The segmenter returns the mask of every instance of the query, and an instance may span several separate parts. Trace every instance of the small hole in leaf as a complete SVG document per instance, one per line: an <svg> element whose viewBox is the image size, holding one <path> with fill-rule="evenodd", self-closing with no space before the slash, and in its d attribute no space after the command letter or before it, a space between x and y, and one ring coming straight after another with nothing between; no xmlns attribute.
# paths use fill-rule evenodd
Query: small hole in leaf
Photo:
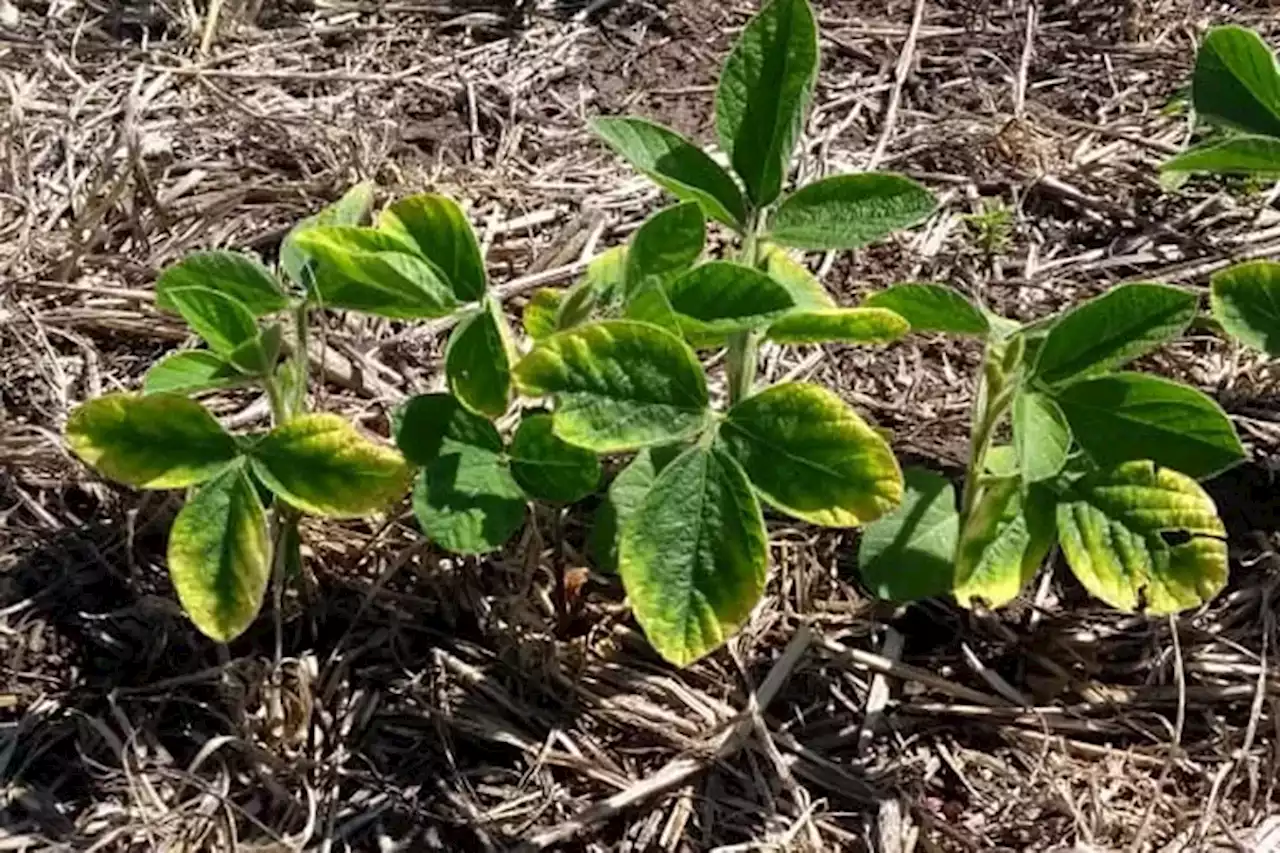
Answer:
<svg viewBox="0 0 1280 853"><path fill-rule="evenodd" d="M1162 530L1160 535L1165 544L1171 547L1176 547L1187 544L1192 538L1191 534L1187 531L1183 530Z"/></svg>

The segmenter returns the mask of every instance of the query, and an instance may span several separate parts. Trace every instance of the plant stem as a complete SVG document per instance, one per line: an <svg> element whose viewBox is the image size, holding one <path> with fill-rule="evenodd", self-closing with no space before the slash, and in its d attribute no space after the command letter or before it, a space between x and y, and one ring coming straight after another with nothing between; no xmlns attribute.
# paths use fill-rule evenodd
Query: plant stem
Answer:
<svg viewBox="0 0 1280 853"><path fill-rule="evenodd" d="M964 481L960 512L962 529L979 501L983 490L982 480L985 474L987 457L994 439L996 430L1011 406L1016 385L1006 371L1003 348L989 347L984 356L983 370L975 396L975 408L969 460Z"/></svg>
<svg viewBox="0 0 1280 853"><path fill-rule="evenodd" d="M732 334L728 344L727 363L730 405L734 404L750 395L756 372L759 340L756 334L749 330ZM749 217L744 234L740 263L755 268L759 265L759 244L760 216L758 211L753 211Z"/></svg>
<svg viewBox="0 0 1280 853"><path fill-rule="evenodd" d="M569 602L565 575L562 508L553 504L550 508L552 546L553 544L552 570L555 584L554 595L557 614L557 636L562 638L567 635L569 624Z"/></svg>

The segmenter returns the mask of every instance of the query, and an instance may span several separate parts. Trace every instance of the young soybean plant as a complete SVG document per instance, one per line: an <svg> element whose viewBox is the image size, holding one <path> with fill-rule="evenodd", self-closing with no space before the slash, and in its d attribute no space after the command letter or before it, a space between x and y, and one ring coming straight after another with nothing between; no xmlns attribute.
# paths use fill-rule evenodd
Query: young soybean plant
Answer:
<svg viewBox="0 0 1280 853"><path fill-rule="evenodd" d="M1225 131L1224 136L1191 149L1163 165L1165 172L1205 172L1221 174L1247 174L1280 177L1280 69L1273 54L1255 32L1233 26L1211 29L1198 50L1192 85L1192 103L1198 116ZM1233 338L1280 358L1280 263L1262 260L1236 265L1214 275L1211 282L1211 309L1214 317Z"/></svg>
<svg viewBox="0 0 1280 853"><path fill-rule="evenodd" d="M1181 335L1198 312L1196 295L1162 284L1124 284L1059 316L1025 326L984 311L942 285L899 285L872 297L867 303L887 307L907 318L915 330L974 336L985 340L985 353L974 406L970 457L959 501L949 481L929 471L908 470L906 499L898 510L867 527L860 549L860 570L870 588L885 599L908 600L950 593L964 606L998 607L1014 599L1058 542L1070 567L1088 592L1120 610L1165 614L1197 606L1222 590L1228 571L1225 531L1212 501L1197 482L1241 462L1245 455L1233 426L1217 404L1197 390L1164 378L1120 370L1126 363ZM1012 442L998 443L1006 426Z"/></svg>
<svg viewBox="0 0 1280 853"><path fill-rule="evenodd" d="M223 251L195 253L164 271L157 283L157 304L180 315L208 347L176 352L159 361L147 374L142 393L113 393L82 404L69 417L65 434L72 450L101 474L136 488L189 490L169 535L168 565L180 601L198 629L224 643L243 633L258 613L271 575L280 589L288 567L300 565L297 524L301 512L339 518L369 515L402 497L413 473L401 454L364 436L338 415L307 412L309 313L320 308L356 310L390 318L443 317L469 302L483 302L483 271L461 247L439 245L453 235L448 223L464 221L455 205L434 195L408 198L382 212L376 227L360 227L371 206L371 189L361 184L332 207L298 225L281 245L279 277L248 256ZM231 435L193 395L234 387L259 387L269 400L272 428L264 433ZM292 327L284 360L285 323Z"/></svg>
<svg viewBox="0 0 1280 853"><path fill-rule="evenodd" d="M869 173L831 177L785 192L795 144L802 129L819 68L816 23L808 0L772 0L749 22L724 65L716 95L716 130L733 173L674 131L638 117L598 118L592 127L616 152L682 202L652 216L625 246L601 256L582 284L566 293L540 292L526 315L526 327L539 342L513 371L521 393L552 400L551 431L564 442L601 454L637 453L612 484L592 537L598 554L621 575L635 615L655 648L672 663L687 664L719 646L745 621L764 590L769 559L761 503L820 526L855 527L877 518L899 504L902 488L900 470L885 440L833 393L813 384L792 382L757 388L756 354L760 344L885 343L907 331L905 320L885 308L840 308L786 248L822 251L858 248L925 218L936 206L928 191L900 175ZM700 352L727 348L727 407L715 407ZM738 238L733 259L703 261L708 217Z"/></svg>

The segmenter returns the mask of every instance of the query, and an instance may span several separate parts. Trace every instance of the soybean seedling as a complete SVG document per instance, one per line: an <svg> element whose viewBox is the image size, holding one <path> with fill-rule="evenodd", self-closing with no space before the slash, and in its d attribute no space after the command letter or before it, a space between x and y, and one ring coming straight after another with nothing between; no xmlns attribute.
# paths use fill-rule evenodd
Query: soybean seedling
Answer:
<svg viewBox="0 0 1280 853"><path fill-rule="evenodd" d="M1056 544L1060 544L1068 565L1089 593L1121 610L1169 613L1199 605L1221 591L1228 574L1225 530L1212 501L1197 482L1239 463L1245 454L1231 422L1214 401L1195 389L1164 378L1120 370L1126 363L1181 335L1197 314L1195 294L1162 284L1124 284L1059 316L1024 326L982 310L955 291L940 285L898 285L874 296L867 303L888 307L907 318L915 330L974 336L986 342L974 405L970 455L959 499L950 481L926 470L907 470L907 493L901 508L867 527L859 550L862 578L881 598L908 600L951 593L963 606L999 607L1015 598ZM1012 441L999 442L1006 428Z"/></svg>
<svg viewBox="0 0 1280 853"><path fill-rule="evenodd" d="M888 308L841 308L787 249L835 250L859 247L924 219L935 207L930 193L903 177L887 174L846 175L821 180L783 195L793 153L819 68L815 20L807 0L774 0L748 24L724 67L716 99L718 133L733 173L675 132L639 118L602 118L592 125L608 144L681 201L647 220L628 243L601 255L574 289L534 293L523 320L532 349L514 361L508 328L492 304L454 332L445 362L451 392L412 399L399 417L396 440L410 461L420 465L413 506L427 537L457 553L479 553L500 547L521 526L529 499L568 504L598 489L602 457L632 457L610 487L592 537L601 564L618 570L636 616L658 653L684 665L717 648L742 625L763 593L768 571L768 542L761 502L818 525L854 527L892 510L901 498L901 472L886 441L834 393L806 382L757 388L756 354L760 344L883 343L906 333L907 322ZM701 354L727 349L727 407L717 408ZM737 250L731 259L704 259L708 218L737 236ZM518 397L546 406L524 415L510 441L494 425ZM469 241L456 222L452 244Z"/></svg>
<svg viewBox="0 0 1280 853"><path fill-rule="evenodd" d="M462 245L450 256L439 247L437 223L462 219L453 203L429 195L407 199L382 212L376 227L362 226L372 202L371 188L361 184L332 207L299 224L282 243L278 275L247 255L223 251L195 253L165 270L156 284L157 305L180 315L206 346L167 355L147 372L142 393L114 393L83 403L69 417L65 434L72 450L101 474L139 489L187 489L187 499L168 536L168 567L180 601L195 625L210 638L226 643L244 631L259 613L271 575L279 592L290 567L301 565L297 524L301 513L340 518L370 515L404 496L413 471L400 453L369 438L336 414L308 411L309 364L308 328L310 313L322 308L352 310L393 318L442 317L483 298L483 266L477 273ZM266 433L230 434L194 396L239 386L260 388L269 402L272 427ZM439 265L425 255L452 262Z"/></svg>

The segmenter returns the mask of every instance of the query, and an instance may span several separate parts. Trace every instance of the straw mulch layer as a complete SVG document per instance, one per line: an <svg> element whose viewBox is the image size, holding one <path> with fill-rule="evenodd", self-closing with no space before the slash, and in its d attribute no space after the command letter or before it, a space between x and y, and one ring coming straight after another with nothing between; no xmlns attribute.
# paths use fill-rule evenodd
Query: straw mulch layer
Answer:
<svg viewBox="0 0 1280 853"><path fill-rule="evenodd" d="M665 201L585 133L586 117L629 110L708 139L715 69L752 4L698 0L496 4L482 0L361 2L0 0L0 787L0 850L869 850L1279 850L1280 681L1277 654L1279 382L1261 359L1200 330L1142 365L1203 387L1231 412L1254 457L1210 486L1232 530L1233 582L1216 602L1172 620L1113 613L1088 599L1055 557L1019 603L995 614L969 613L941 601L894 609L860 592L852 560L857 536L771 520L775 566L766 602L729 647L683 672L661 664L631 622L614 578L578 572L573 617L558 632L550 594L553 571L583 567L587 512L571 513L562 544L543 514L499 557L453 560L422 541L406 506L380 519L306 526L309 577L285 600L279 639L270 616L224 651L198 635L178 610L162 561L177 495L124 491L94 478L65 452L58 436L69 409L90 395L136 386L149 363L188 338L152 301L155 274L187 251L216 245L272 255L285 229L362 178L377 181L381 198L434 188L466 201L513 317L536 285L566 282ZM1196 36L1208 23L1234 19L1280 32L1268 4L1158 0L1039 2L822 0L824 67L799 169L804 177L877 166L911 173L940 194L941 211L922 228L862 253L812 261L847 303L894 280L946 280L1019 318L1052 312L1125 279L1200 285L1231 260L1280 254L1280 187L1202 179L1164 194L1154 167L1189 138L1182 94ZM949 340L916 337L895 346L764 353L766 374L825 381L893 435L901 457L953 473L963 459L975 349ZM316 402L385 435L387 412L406 395L438 387L443 328L330 315ZM260 401L228 393L210 404L240 428L262 424Z"/></svg>

